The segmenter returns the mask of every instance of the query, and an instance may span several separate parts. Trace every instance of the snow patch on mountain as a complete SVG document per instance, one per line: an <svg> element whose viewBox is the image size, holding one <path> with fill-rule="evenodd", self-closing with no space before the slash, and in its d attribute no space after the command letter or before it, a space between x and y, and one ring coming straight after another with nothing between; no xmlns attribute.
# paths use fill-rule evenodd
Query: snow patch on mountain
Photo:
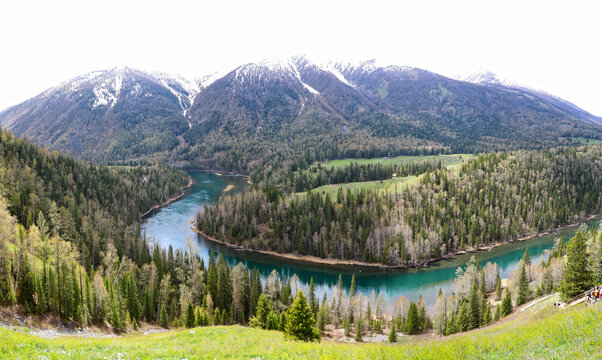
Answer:
<svg viewBox="0 0 602 360"><path fill-rule="evenodd" d="M95 98L92 108L96 108L100 106L105 106L111 104L111 108L116 103L117 98L113 92L108 88L106 83L103 82L101 86L93 87L93 91Z"/></svg>
<svg viewBox="0 0 602 360"><path fill-rule="evenodd" d="M201 90L198 82L176 75L172 75L159 72L155 72L150 74L163 85L162 86L171 92L178 100L178 102L182 110L182 115L187 119L189 127L193 127L187 116L187 112L193 104L196 97Z"/></svg>
<svg viewBox="0 0 602 360"><path fill-rule="evenodd" d="M500 77L496 74L488 70L482 68L477 71L473 73L466 75L460 75L455 77L455 79L477 84L486 84L501 85L509 87L527 88L511 80L504 78Z"/></svg>
<svg viewBox="0 0 602 360"><path fill-rule="evenodd" d="M301 77L296 64L295 63L291 61L289 64L299 82L303 85L305 89L306 89L311 93L315 95L320 95L319 91L318 91L309 85L302 81Z"/></svg>
<svg viewBox="0 0 602 360"><path fill-rule="evenodd" d="M195 82L197 85L199 89L203 89L209 86L227 74L223 72L213 72L213 73L201 76L195 78Z"/></svg>
<svg viewBox="0 0 602 360"><path fill-rule="evenodd" d="M329 62L322 66L322 68L326 71L327 71L331 73L340 81L346 85L355 88L355 85L348 81L336 66L336 63L332 62Z"/></svg>

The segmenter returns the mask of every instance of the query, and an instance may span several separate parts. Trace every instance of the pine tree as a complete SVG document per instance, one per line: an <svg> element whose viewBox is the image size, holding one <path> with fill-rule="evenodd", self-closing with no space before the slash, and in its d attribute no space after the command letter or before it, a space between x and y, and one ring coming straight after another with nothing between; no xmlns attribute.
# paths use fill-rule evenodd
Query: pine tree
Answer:
<svg viewBox="0 0 602 360"><path fill-rule="evenodd" d="M210 252L209 257L209 265L207 275L207 290L210 293L215 302L218 292L218 278L216 262L214 256L213 252Z"/></svg>
<svg viewBox="0 0 602 360"><path fill-rule="evenodd" d="M592 273L592 280L594 285L602 284L602 230L596 232L592 227L591 235L591 239L590 260L589 262Z"/></svg>
<svg viewBox="0 0 602 360"><path fill-rule="evenodd" d="M294 300L292 307L289 309L287 322L285 328L285 334L291 338L306 341L320 340L320 336L315 326L315 320L312 311L308 305L302 291L299 291Z"/></svg>
<svg viewBox="0 0 602 360"><path fill-rule="evenodd" d="M479 283L479 289L481 293L482 296L485 297L487 296L487 293L485 281L485 272L483 267L481 270L481 275Z"/></svg>
<svg viewBox="0 0 602 360"><path fill-rule="evenodd" d="M510 293L509 291L506 291L506 295L501 304L500 317L504 317L508 315L513 312L513 307L511 298Z"/></svg>
<svg viewBox="0 0 602 360"><path fill-rule="evenodd" d="M483 322L482 322L485 326L490 324L491 322L491 310L489 306L486 306L483 317Z"/></svg>
<svg viewBox="0 0 602 360"><path fill-rule="evenodd" d="M344 333L345 336L350 336L351 327L351 323L349 317L346 316L343 321Z"/></svg>
<svg viewBox="0 0 602 360"><path fill-rule="evenodd" d="M309 304L312 309L314 316L316 316L319 310L318 300L316 299L315 288L313 277L311 277L310 280L309 290L308 299Z"/></svg>
<svg viewBox="0 0 602 360"><path fill-rule="evenodd" d="M517 306L521 305L525 303L529 300L530 296L529 283L527 279L526 271L526 267L524 263L522 264L521 271L519 281L519 285L518 294L516 302ZM524 253L528 256L528 252Z"/></svg>
<svg viewBox="0 0 602 360"><path fill-rule="evenodd" d="M195 321L194 309L192 303L188 303L188 305L186 309L186 313L185 324L186 328L190 328L194 327Z"/></svg>
<svg viewBox="0 0 602 360"><path fill-rule="evenodd" d="M391 331L390 329L389 337L389 341L390 343L394 343L397 341L397 337L396 330L395 322L392 322Z"/></svg>
<svg viewBox="0 0 602 360"><path fill-rule="evenodd" d="M361 316L357 316L355 320L354 326L355 334L354 340L357 342L361 342L362 340L363 322Z"/></svg>
<svg viewBox="0 0 602 360"><path fill-rule="evenodd" d="M469 308L466 302L463 302L458 313L457 318L457 322L456 326L458 331L461 332L469 330L471 326L471 316Z"/></svg>
<svg viewBox="0 0 602 360"><path fill-rule="evenodd" d="M500 313L501 305L500 303L497 307L496 305L496 309L494 317L494 321L498 321L500 318L501 314Z"/></svg>
<svg viewBox="0 0 602 360"><path fill-rule="evenodd" d="M357 288L355 276L355 274L353 274L352 277L350 289L350 297L354 297L356 296Z"/></svg>
<svg viewBox="0 0 602 360"><path fill-rule="evenodd" d="M418 310L417 305L413 302L412 301L409 307L408 312L405 329L406 329L406 333L409 335L417 334L419 330L420 326L418 315Z"/></svg>
<svg viewBox="0 0 602 360"><path fill-rule="evenodd" d="M268 330L278 330L279 328L279 318L277 314L272 310L271 310L268 315L266 319L266 324L265 328Z"/></svg>
<svg viewBox="0 0 602 360"><path fill-rule="evenodd" d="M323 312L321 308L320 311L319 310L318 315L316 325L320 333L324 333L325 327L325 323L326 321L324 312Z"/></svg>
<svg viewBox="0 0 602 360"><path fill-rule="evenodd" d="M530 266L531 264L531 257L530 257L528 249L526 249L522 258L523 262L526 266Z"/></svg>
<svg viewBox="0 0 602 360"><path fill-rule="evenodd" d="M285 332L284 331L286 326L287 318L285 311L280 314L280 318L278 326L278 330Z"/></svg>
<svg viewBox="0 0 602 360"><path fill-rule="evenodd" d="M501 277L499 273L498 272L497 276L495 292L497 301L498 300L500 300L502 296L502 292Z"/></svg>
<svg viewBox="0 0 602 360"><path fill-rule="evenodd" d="M266 326L267 317L271 310L270 304L267 299L263 293L259 294L259 299L257 303L255 316L251 318L250 323L249 321L250 326L254 327L265 328Z"/></svg>
<svg viewBox="0 0 602 360"><path fill-rule="evenodd" d="M151 295L149 291L145 289L144 298L144 316L147 322L150 322L155 320L155 308L153 304L152 305Z"/></svg>
<svg viewBox="0 0 602 360"><path fill-rule="evenodd" d="M469 325L468 330L475 329L479 327L482 319L481 310L481 302L480 300L476 282L474 279L473 282L469 299L469 309L470 321Z"/></svg>
<svg viewBox="0 0 602 360"><path fill-rule="evenodd" d="M164 328L168 328L169 326L169 319L168 317L166 308L164 304L162 304L161 307L159 317L159 325L163 327Z"/></svg>
<svg viewBox="0 0 602 360"><path fill-rule="evenodd" d="M586 255L587 251L584 233L580 229L575 236L569 240L566 251L567 259L561 285L561 290L566 299L569 299L589 289L592 285L592 278Z"/></svg>
<svg viewBox="0 0 602 360"><path fill-rule="evenodd" d="M225 260L224 256L220 253L218 257L217 268L217 287L216 291L215 306L224 309L228 308L231 304L232 298L231 292L232 286L230 279L230 270L229 266Z"/></svg>

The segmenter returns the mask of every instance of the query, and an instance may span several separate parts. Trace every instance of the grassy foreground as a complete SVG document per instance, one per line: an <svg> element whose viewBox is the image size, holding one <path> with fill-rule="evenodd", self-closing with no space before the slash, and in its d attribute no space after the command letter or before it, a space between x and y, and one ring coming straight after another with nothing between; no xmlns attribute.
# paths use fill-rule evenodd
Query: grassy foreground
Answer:
<svg viewBox="0 0 602 360"><path fill-rule="evenodd" d="M581 305L562 311L552 311L550 300L541 305L513 315L505 322L481 329L447 338L417 338L409 341L401 339L405 344L338 344L329 342L315 343L305 343L285 340L280 332L260 330L237 326L222 326L173 331L145 336L134 334L122 337L101 339L63 338L47 340L22 332L0 329L0 358L5 359L397 359L406 358L429 359L528 359L594 358L598 357L602 340L602 311Z"/></svg>

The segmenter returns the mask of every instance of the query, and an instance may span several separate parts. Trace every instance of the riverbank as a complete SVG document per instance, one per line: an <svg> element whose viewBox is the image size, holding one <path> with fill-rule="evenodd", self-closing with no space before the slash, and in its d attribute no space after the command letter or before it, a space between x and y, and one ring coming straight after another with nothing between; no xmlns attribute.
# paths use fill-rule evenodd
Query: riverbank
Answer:
<svg viewBox="0 0 602 360"><path fill-rule="evenodd" d="M180 193L176 195L171 197L162 203L161 204L157 204L152 207L148 210L142 214L140 215L140 219L142 219L151 213L155 210L159 209L168 205L180 199L185 196L186 192L186 190L190 188L193 184L193 180L189 175L187 185L186 185L181 189Z"/></svg>
<svg viewBox="0 0 602 360"><path fill-rule="evenodd" d="M485 251L490 251L495 248L504 245L515 243L523 242L536 237L552 234L577 226L601 216L601 214L587 216L579 219L569 224L531 235L525 236L512 240L508 240L500 242L456 251L437 258L432 258L423 260L413 266L407 265L390 265L366 262L354 260L344 260L328 258L321 258L309 255L300 255L288 253L280 253L275 251L251 249L236 244L232 244L219 240L204 233L196 228L196 224L192 221L191 230L209 240L235 250L240 251L268 256L306 264L312 264L333 267L345 266L372 271L401 271L416 268L427 267L432 264L442 261L451 259L456 256Z"/></svg>

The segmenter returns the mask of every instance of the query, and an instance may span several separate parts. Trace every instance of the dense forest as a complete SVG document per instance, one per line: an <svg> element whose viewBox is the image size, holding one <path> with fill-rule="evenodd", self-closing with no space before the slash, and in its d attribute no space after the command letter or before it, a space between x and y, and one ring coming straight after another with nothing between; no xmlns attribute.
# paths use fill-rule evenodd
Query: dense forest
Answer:
<svg viewBox="0 0 602 360"><path fill-rule="evenodd" d="M242 194L222 197L217 205L207 207L197 217L197 227L203 233L227 243L241 245L248 248L345 260L354 260L398 266L413 266L468 247L476 247L535 234L544 230L564 225L590 214L598 214L602 208L602 150L598 147L558 148L548 150L504 152L479 155L462 166L458 173L444 168L426 172L415 187L383 192L371 190L341 191L333 199L328 193L312 192L285 198L258 189Z"/></svg>
<svg viewBox="0 0 602 360"><path fill-rule="evenodd" d="M58 237L77 246L82 265L86 268L96 268L100 263L109 243L114 246L119 256L125 255L139 263L143 262L149 252L140 234L140 215L153 206L180 192L182 187L188 182L187 174L161 164L133 167L109 167L84 163L59 154L41 149L24 140L14 137L10 132L1 132L0 137L0 195L5 199L9 211L26 230L36 225L43 240L53 237Z"/></svg>

